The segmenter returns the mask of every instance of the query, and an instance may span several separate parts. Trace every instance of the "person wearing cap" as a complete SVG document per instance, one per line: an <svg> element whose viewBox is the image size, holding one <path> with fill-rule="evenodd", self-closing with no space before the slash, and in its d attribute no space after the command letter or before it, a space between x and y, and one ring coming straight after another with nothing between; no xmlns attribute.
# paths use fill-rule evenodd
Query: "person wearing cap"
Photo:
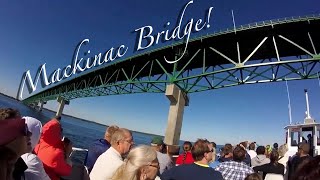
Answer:
<svg viewBox="0 0 320 180"><path fill-rule="evenodd" d="M173 167L173 163L171 159L168 154L165 154L161 152L163 148L164 143L161 136L157 136L152 139L151 144L152 149L156 151L158 160L159 162L160 167L159 172L161 174L165 171Z"/></svg>
<svg viewBox="0 0 320 180"><path fill-rule="evenodd" d="M27 168L27 166L23 160L20 156L25 153L27 153L31 146L30 138L31 134L28 129L27 125L25 123L25 119L21 118L19 111L11 108L0 108L0 146L4 146L12 151L16 154L16 158L14 161L14 170L12 174L13 179L20 179L24 177L24 172Z"/></svg>
<svg viewBox="0 0 320 180"><path fill-rule="evenodd" d="M90 173L95 163L99 156L111 147L110 141L111 143L111 137L114 133L114 132L118 130L119 128L118 126L112 125L107 128L103 139L98 139L96 140L89 146L87 156L85 161L85 165L87 168L89 173Z"/></svg>
<svg viewBox="0 0 320 180"><path fill-rule="evenodd" d="M65 155L63 143L61 139L62 135L62 130L61 125L58 119L52 119L43 126L42 131L39 142L36 146L34 150L34 151L38 156L43 163L44 168L48 176L53 180L60 180L61 175L62 176L69 176L71 173L72 169L71 165L68 164L65 159Z"/></svg>
<svg viewBox="0 0 320 180"><path fill-rule="evenodd" d="M27 164L28 168L25 172L25 180L50 180L49 176L47 174L44 169L43 164L37 155L33 154L32 152L35 146L38 144L42 130L42 125L40 121L32 117L23 117L25 120L29 130L32 133L31 138L31 148L30 148L28 153L23 154L21 157L24 161Z"/></svg>

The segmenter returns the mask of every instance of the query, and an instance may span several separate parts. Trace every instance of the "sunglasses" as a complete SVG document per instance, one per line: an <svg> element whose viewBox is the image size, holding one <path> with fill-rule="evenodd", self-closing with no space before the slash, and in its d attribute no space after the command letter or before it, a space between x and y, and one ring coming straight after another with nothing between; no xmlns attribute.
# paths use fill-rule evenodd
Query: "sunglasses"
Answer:
<svg viewBox="0 0 320 180"><path fill-rule="evenodd" d="M160 165L159 164L155 165L151 164L147 166L149 166L154 167L158 169L160 168Z"/></svg>
<svg viewBox="0 0 320 180"><path fill-rule="evenodd" d="M214 152L214 149L212 149L207 152L209 153L210 152Z"/></svg>

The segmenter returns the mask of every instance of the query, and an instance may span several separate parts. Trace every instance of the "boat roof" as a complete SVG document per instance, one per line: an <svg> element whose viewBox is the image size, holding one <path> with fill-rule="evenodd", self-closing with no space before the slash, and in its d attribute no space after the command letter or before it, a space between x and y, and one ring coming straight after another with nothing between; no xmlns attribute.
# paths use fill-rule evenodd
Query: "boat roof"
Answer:
<svg viewBox="0 0 320 180"><path fill-rule="evenodd" d="M284 128L284 129L288 130L286 129L298 128L313 127L315 126L320 127L320 123L304 123L300 124L295 124L289 125Z"/></svg>

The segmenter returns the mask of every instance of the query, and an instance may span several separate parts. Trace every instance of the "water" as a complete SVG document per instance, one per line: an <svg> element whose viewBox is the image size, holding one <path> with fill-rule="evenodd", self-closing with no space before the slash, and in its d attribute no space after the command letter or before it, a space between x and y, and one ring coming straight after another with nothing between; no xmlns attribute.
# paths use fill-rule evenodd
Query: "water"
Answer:
<svg viewBox="0 0 320 180"><path fill-rule="evenodd" d="M86 121L79 119L67 116L62 116L61 122L63 129L63 135L69 138L73 143L74 147L82 148L87 149L89 144L95 140L95 139L99 139L104 137L105 129L106 131L106 126L92 122ZM0 94L0 108L13 108L19 110L22 116L29 116L34 117L41 121L44 124L52 118L56 114L52 112L44 109L41 113L36 110L25 105L20 102L13 99ZM133 137L136 145L143 144L149 145L153 136L156 136L139 132L133 132ZM86 153L77 152L73 154L73 161L80 163L84 161ZM180 145L182 145L184 141L180 141Z"/></svg>

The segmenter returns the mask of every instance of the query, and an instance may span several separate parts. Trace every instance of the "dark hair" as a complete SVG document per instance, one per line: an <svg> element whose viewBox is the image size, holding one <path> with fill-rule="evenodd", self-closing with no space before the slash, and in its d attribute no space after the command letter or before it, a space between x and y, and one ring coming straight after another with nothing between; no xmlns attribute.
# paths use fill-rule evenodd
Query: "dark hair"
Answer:
<svg viewBox="0 0 320 180"><path fill-rule="evenodd" d="M204 158L204 154L210 151L209 146L208 148L208 144L210 144L210 142L208 140L204 139L198 139L194 144L194 145L191 150L192 154L192 158L193 157L195 161L199 161L203 159Z"/></svg>
<svg viewBox="0 0 320 180"><path fill-rule="evenodd" d="M232 145L228 143L226 144L225 145L223 149L225 155L227 155L231 153L232 153L233 149Z"/></svg>
<svg viewBox="0 0 320 180"><path fill-rule="evenodd" d="M216 143L215 142L211 142L212 145L215 149L216 147Z"/></svg>
<svg viewBox="0 0 320 180"><path fill-rule="evenodd" d="M273 150L270 154L270 161L272 164L277 165L278 163L279 158L279 154L277 150Z"/></svg>
<svg viewBox="0 0 320 180"><path fill-rule="evenodd" d="M237 145L233 151L233 160L237 162L240 162L244 160L245 159L246 151L247 150L243 149L240 145Z"/></svg>
<svg viewBox="0 0 320 180"><path fill-rule="evenodd" d="M278 149L278 143L274 143L273 146L274 149Z"/></svg>
<svg viewBox="0 0 320 180"><path fill-rule="evenodd" d="M0 120L10 119L12 118L21 117L21 116L18 110L10 108L0 108Z"/></svg>
<svg viewBox="0 0 320 180"><path fill-rule="evenodd" d="M61 120L61 116L54 116L53 120L54 119L57 119L59 122Z"/></svg>
<svg viewBox="0 0 320 180"><path fill-rule="evenodd" d="M316 156L311 160L302 166L301 168L297 169L297 170L293 177L294 177L293 180L314 180L319 178L320 176L320 155Z"/></svg>
<svg viewBox="0 0 320 180"><path fill-rule="evenodd" d="M70 139L66 137L64 137L63 142L65 146L67 146L71 143L72 143Z"/></svg>
<svg viewBox="0 0 320 180"><path fill-rule="evenodd" d="M266 150L264 146L258 146L256 150L257 155L265 154L265 150Z"/></svg>
<svg viewBox="0 0 320 180"><path fill-rule="evenodd" d="M254 150L255 148L255 144L254 143L250 143L249 148L249 150Z"/></svg>
<svg viewBox="0 0 320 180"><path fill-rule="evenodd" d="M246 178L243 180L262 180L261 176L257 173L251 173L253 174L248 174Z"/></svg>
<svg viewBox="0 0 320 180"><path fill-rule="evenodd" d="M190 146L190 150L189 148L190 151L192 147L192 143L188 141L185 141L183 145L184 146L186 145ZM183 146L184 151L186 151L184 148Z"/></svg>
<svg viewBox="0 0 320 180"><path fill-rule="evenodd" d="M245 147L243 148L247 148L247 142L243 142L239 143L243 146Z"/></svg>
<svg viewBox="0 0 320 180"><path fill-rule="evenodd" d="M310 150L310 145L307 143L299 143L298 148L298 150L301 150L304 154L308 154Z"/></svg>

